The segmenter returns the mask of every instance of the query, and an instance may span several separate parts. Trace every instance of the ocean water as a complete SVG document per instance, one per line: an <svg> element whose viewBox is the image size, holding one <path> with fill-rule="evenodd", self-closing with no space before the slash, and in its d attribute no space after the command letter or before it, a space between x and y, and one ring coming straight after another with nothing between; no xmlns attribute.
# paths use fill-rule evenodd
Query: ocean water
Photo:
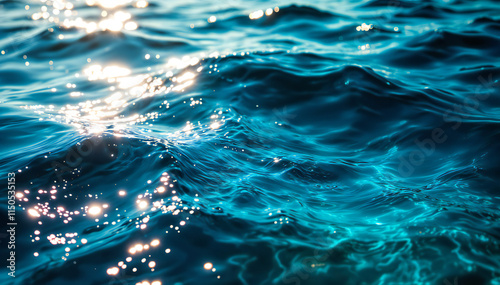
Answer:
<svg viewBox="0 0 500 285"><path fill-rule="evenodd" d="M386 284L500 284L500 3L496 1L325 0L311 1L206 0L202 1L65 0L23 1L0 1L0 156L2 223L0 284ZM11 235L9 222L15 222L15 250L8 249ZM7 260L15 251L15 278ZM15 197L7 192L8 176L15 187ZM10 200L15 200L15 215L7 210Z"/></svg>

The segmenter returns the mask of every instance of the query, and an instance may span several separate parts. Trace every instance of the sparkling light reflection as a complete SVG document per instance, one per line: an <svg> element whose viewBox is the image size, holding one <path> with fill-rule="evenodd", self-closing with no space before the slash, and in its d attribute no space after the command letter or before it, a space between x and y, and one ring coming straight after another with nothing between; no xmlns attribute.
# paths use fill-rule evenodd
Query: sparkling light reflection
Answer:
<svg viewBox="0 0 500 285"><path fill-rule="evenodd" d="M57 24L64 29L76 28L84 30L88 33L93 33L97 31L107 31L118 32L124 30L137 30L138 24L131 20L131 14L123 11L117 11L114 13L108 13L105 9L116 9L128 5L134 1L130 0L86 0L85 5L89 7L100 7L99 14L103 19L99 21L91 21L78 16L79 14L78 9L85 8L80 6L76 7L72 2L61 0L50 1L40 0L44 5L39 12L33 13L31 17L35 21L43 19ZM135 3L135 8L144 8L148 6L148 1L141 0ZM60 40L64 40L64 35L59 35Z"/></svg>
<svg viewBox="0 0 500 285"><path fill-rule="evenodd" d="M270 16L274 13L272 12L278 13L279 11L279 7L275 7L273 10L273 8L269 8L264 11L265 10L258 10L253 12L249 14L249 18L252 20L260 19L261 18L265 15L268 16Z"/></svg>
<svg viewBox="0 0 500 285"><path fill-rule="evenodd" d="M83 133L90 134L99 134L109 130L119 132L129 126L141 124L150 124L169 108L168 100L159 99L162 103L157 107L162 110L141 114L127 114L127 108L147 98L166 95L173 91L181 92L189 86L195 84L199 73L203 71L209 73L218 69L217 64L203 69L202 63L207 59L204 54L199 57L191 56L161 60L161 69L155 72L132 73L132 70L120 64L90 64L75 76L79 81L64 82L61 87L47 86L48 93L65 90L75 103L58 107L53 105L46 106L34 105L24 107L47 117L73 126ZM35 189L38 201L42 195L48 202L35 201L32 205L26 205L27 213L41 225L48 220L52 223L58 220L65 224L70 223L78 215L84 216L98 228L106 227L115 230L126 221L131 223L138 231L144 230L155 217L155 213L167 214L178 217L164 233L180 233L190 225L189 217L201 208L183 202L183 197L175 188L175 182L165 171L158 180L152 177L143 184L149 189L138 194L136 189L119 190L112 188L110 195L118 199L105 201L99 200L103 194L90 193L80 196L78 200L89 199L82 207L73 210L54 204L56 200L71 197L70 191L57 191L65 188L68 184L54 186L50 189ZM110 276L122 274L121 270L128 268L135 272L158 270L155 253L173 254L170 248L161 248L164 241L160 235L151 240L134 240L123 249L125 256L115 264L98 269ZM44 240L60 252L63 260L71 260L70 256L79 251L78 247L89 248L93 242L101 240L99 234L95 234L91 231L81 234L87 238L83 238L77 233L41 233L37 230L32 242ZM204 131L216 132L224 126L228 110L216 109L204 124L188 122L177 132L168 135L174 137L186 134L195 136ZM89 84L105 85L105 95L96 99L86 99L89 95L75 90L82 82ZM203 104L203 98L187 98L184 103L191 109ZM118 208L129 199L120 199L117 195L122 197L130 194L133 202L127 212ZM32 195L27 191L16 193L16 198L21 202L28 202ZM112 13L117 20L127 21L129 15ZM34 256L45 256L54 254L42 251L34 253ZM209 57L217 58L228 56L213 52ZM205 263L204 269L215 271L211 263ZM160 59L158 55L148 58L152 61ZM151 284L161 284L161 280L154 280ZM109 25L106 29L118 30ZM197 197L192 204L200 202ZM149 280L140 284L149 284Z"/></svg>

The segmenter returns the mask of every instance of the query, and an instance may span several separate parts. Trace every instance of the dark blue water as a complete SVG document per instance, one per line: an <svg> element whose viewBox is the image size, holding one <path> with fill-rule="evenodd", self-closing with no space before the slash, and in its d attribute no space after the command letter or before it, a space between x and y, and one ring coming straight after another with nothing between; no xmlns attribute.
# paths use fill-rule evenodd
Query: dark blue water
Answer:
<svg viewBox="0 0 500 285"><path fill-rule="evenodd" d="M366 1L241 1L218 0L192 1L71 0L23 1L0 1L0 125L2 192L2 228L8 223L7 173L15 173L16 201L16 278L8 276L8 234L2 229L1 241L2 265L0 284L489 284L500 284L500 3L496 1Z"/></svg>

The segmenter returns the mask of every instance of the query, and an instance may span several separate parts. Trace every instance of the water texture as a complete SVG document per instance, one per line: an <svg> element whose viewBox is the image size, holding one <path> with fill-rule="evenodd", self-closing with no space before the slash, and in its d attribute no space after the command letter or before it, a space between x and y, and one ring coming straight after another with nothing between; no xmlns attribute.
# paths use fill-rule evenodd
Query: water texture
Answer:
<svg viewBox="0 0 500 285"><path fill-rule="evenodd" d="M7 263L1 268L0 284L461 284L500 284L500 61L500 3L496 1L387 1L383 0L341 1L230 1L58 0L30 1L0 1L0 33L0 172L6 186L8 173L16 173L16 278L9 277ZM2 187L2 228L8 223L8 193ZM1 259L8 258L7 236L2 229Z"/></svg>

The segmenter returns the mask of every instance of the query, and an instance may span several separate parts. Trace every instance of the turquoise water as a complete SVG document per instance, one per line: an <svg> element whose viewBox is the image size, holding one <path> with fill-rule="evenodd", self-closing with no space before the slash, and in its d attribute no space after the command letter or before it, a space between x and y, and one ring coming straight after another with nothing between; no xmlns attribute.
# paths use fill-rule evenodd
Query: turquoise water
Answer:
<svg viewBox="0 0 500 285"><path fill-rule="evenodd" d="M500 284L500 212L499 208L500 104L500 4L495 1L191 1L72 0L68 1L2 1L0 31L0 170L7 186L7 173L15 173L16 201L16 278L8 277L9 267L2 267L1 284L494 284ZM8 222L8 192L2 194L2 221ZM9 256L7 234L0 235L2 259Z"/></svg>

